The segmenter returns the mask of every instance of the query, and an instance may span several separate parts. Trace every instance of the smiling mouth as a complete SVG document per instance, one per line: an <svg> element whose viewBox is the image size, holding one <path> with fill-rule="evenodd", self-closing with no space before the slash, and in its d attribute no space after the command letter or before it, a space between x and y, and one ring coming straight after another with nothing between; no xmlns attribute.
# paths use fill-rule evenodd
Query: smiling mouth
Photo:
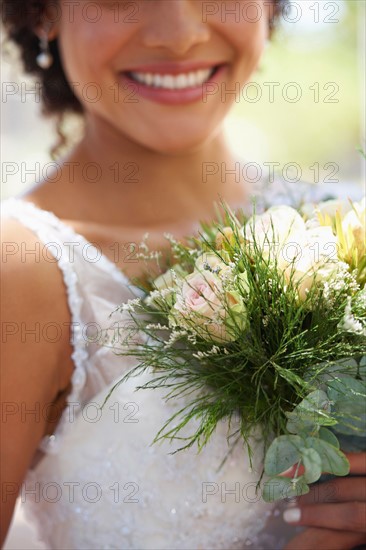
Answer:
<svg viewBox="0 0 366 550"><path fill-rule="evenodd" d="M181 90L198 87L210 80L223 65L218 65L211 68L203 69L177 74L166 74L143 72L131 72L127 71L123 73L125 75L131 80L138 84L152 88L157 88L169 90Z"/></svg>

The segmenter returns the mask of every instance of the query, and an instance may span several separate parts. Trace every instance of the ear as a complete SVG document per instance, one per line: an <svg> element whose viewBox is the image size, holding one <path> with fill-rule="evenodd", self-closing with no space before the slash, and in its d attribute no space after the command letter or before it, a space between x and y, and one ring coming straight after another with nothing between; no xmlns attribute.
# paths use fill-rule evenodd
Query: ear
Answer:
<svg viewBox="0 0 366 550"><path fill-rule="evenodd" d="M45 36L46 33L48 41L52 41L56 39L59 31L60 23L62 15L62 9L59 2L53 2L47 1L38 18L38 22L34 28L34 33L40 38Z"/></svg>
<svg viewBox="0 0 366 550"><path fill-rule="evenodd" d="M267 37L269 41L270 40L273 34L274 28L274 24L275 20L278 15L280 7L280 0L268 0L264 2L264 12L267 18L268 24L268 33Z"/></svg>
<svg viewBox="0 0 366 550"><path fill-rule="evenodd" d="M269 21L273 19L278 9L278 1L274 0L268 0L263 2L263 5L264 13L268 20Z"/></svg>

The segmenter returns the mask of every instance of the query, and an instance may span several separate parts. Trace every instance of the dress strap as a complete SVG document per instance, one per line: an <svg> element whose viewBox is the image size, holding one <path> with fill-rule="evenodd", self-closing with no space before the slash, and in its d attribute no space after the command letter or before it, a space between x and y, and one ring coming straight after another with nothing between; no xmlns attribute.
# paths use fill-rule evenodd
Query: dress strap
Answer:
<svg viewBox="0 0 366 550"><path fill-rule="evenodd" d="M75 269L75 265L70 257L70 251L66 249L65 243L75 242L76 235L73 230L61 222L51 213L38 208L31 203L13 198L4 200L1 204L2 216L8 216L16 219L36 234L40 241L46 245L56 245L59 252L55 257L61 272L66 289L73 330L70 340L73 349L72 356L75 367L71 380L71 390L67 398L67 404L74 403L80 403L80 396L86 382L86 378L88 353L82 332L82 324L81 311L83 300L82 296L78 289L78 278ZM45 436L42 440L39 447L42 451L53 454L57 452L59 445L59 436L63 431L68 407L66 407L57 426L57 435ZM52 254L52 246L48 249Z"/></svg>

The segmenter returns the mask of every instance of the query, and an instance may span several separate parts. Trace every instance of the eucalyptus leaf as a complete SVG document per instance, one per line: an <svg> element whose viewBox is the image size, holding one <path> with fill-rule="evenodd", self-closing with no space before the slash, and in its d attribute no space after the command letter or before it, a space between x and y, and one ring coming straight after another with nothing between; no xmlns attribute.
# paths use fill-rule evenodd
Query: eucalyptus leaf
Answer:
<svg viewBox="0 0 366 550"><path fill-rule="evenodd" d="M308 394L307 397L302 400L296 407L299 408L311 411L318 411L318 410L328 406L329 399L327 394L322 390L315 390Z"/></svg>
<svg viewBox="0 0 366 550"><path fill-rule="evenodd" d="M340 447L339 441L332 431L326 428L322 427L321 427L318 433L319 437L324 441L330 444L339 449Z"/></svg>
<svg viewBox="0 0 366 550"><path fill-rule="evenodd" d="M366 398L366 383L349 376L344 376L340 377L337 377L327 382L327 393L330 399L334 402L336 402L340 399L353 399L353 396L356 397Z"/></svg>
<svg viewBox="0 0 366 550"><path fill-rule="evenodd" d="M309 492L309 487L302 476L298 477L296 483L292 483L291 479L284 477L277 476L273 477L264 483L262 497L265 502L273 502L277 500L299 496L300 496Z"/></svg>
<svg viewBox="0 0 366 550"><path fill-rule="evenodd" d="M350 419L346 422L341 422L334 426L334 429L337 433L350 436L356 436L364 438L366 437L366 431L364 427L366 422L366 415L365 417L359 421Z"/></svg>
<svg viewBox="0 0 366 550"><path fill-rule="evenodd" d="M320 456L322 463L322 471L339 476L348 475L350 466L348 461L344 453L332 445L319 438L309 437L306 439L307 447L315 450Z"/></svg>
<svg viewBox="0 0 366 550"><path fill-rule="evenodd" d="M328 394L334 402L333 413L338 422L334 429L336 432L350 435L357 435L361 437L366 437L366 383L360 380L355 379L351 377L342 377L328 382Z"/></svg>
<svg viewBox="0 0 366 550"><path fill-rule="evenodd" d="M363 356L359 362L358 370L358 374L365 382L366 380L366 356Z"/></svg>
<svg viewBox="0 0 366 550"><path fill-rule="evenodd" d="M317 364L313 366L309 369L307 379L312 380L316 380L321 383L326 383L329 379L333 379L336 375L337 376L347 375L356 377L358 370L358 366L357 361L353 358L346 358L348 359L339 360L335 362L326 362Z"/></svg>
<svg viewBox="0 0 366 550"><path fill-rule="evenodd" d="M299 433L303 431L311 432L315 430L318 425L335 425L337 421L333 417L328 414L330 411L330 403L328 395L322 390L316 390L312 392L297 405L292 412L285 413L288 419L287 430L292 433Z"/></svg>
<svg viewBox="0 0 366 550"><path fill-rule="evenodd" d="M312 483L318 480L322 473L322 460L319 454L315 449L311 448L305 448L301 451L303 463L305 469L304 476L304 480L308 483Z"/></svg>
<svg viewBox="0 0 366 550"><path fill-rule="evenodd" d="M305 414L301 414L301 412L297 410L297 411L286 412L286 416L288 419L286 426L286 430L292 434L298 434L303 432L308 433L316 430L316 425L313 420L308 417L306 418Z"/></svg>
<svg viewBox="0 0 366 550"><path fill-rule="evenodd" d="M341 409L337 413L338 407L337 405L335 413L338 423L333 428L337 433L341 433L347 435L355 435L361 437L366 437L366 413L355 413L347 412L346 408ZM339 405L339 402L336 404Z"/></svg>
<svg viewBox="0 0 366 550"><path fill-rule="evenodd" d="M335 412L344 413L344 415L360 416L366 413L366 398L359 395L355 396L351 396L342 398L337 400L334 406Z"/></svg>
<svg viewBox="0 0 366 550"><path fill-rule="evenodd" d="M301 450L304 446L304 441L300 436L294 435L281 435L274 440L268 449L265 457L264 466L265 473L270 476L273 476L282 473L299 461L301 457Z"/></svg>

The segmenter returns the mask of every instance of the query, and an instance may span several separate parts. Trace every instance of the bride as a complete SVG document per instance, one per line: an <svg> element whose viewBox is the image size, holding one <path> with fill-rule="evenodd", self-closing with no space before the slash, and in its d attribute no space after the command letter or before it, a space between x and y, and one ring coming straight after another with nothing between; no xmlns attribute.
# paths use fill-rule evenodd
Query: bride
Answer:
<svg viewBox="0 0 366 550"><path fill-rule="evenodd" d="M135 378L120 386L101 415L98 408L112 383L134 364L133 359L119 358L106 348L85 341L100 327L106 327L111 310L138 292L132 280L143 273L144 265L136 260L136 248L148 231L150 248L164 250L166 231L180 238L198 230L198 221L213 218L219 194L232 208L251 204L248 184L218 170L207 179L202 176L207 163L230 170L236 162L223 136L223 121L234 101L233 89L246 83L257 66L280 7L281 1L206 2L199 0L154 0L79 2L42 2L3 0L2 4L4 25L10 39L19 45L27 70L40 78L45 112L62 116L68 112L82 113L86 125L83 137L46 179L18 198L3 201L3 305L4 333L2 351L2 381L4 408L2 431L2 539L6 536L18 495L27 514L34 522L45 548L64 549L171 548L350 549L365 543L365 453L348 453L352 473L358 476L327 481L284 511L265 503L254 491L260 464L261 441L255 441L258 459L252 472L244 449L238 445L221 469L217 469L227 449L225 424L220 425L209 443L198 456L195 449L173 455L174 443L149 446L158 429L180 403L167 405L158 391L133 392L139 381ZM240 9L240 25L224 10ZM258 10L260 17L245 17L250 4Z"/></svg>

